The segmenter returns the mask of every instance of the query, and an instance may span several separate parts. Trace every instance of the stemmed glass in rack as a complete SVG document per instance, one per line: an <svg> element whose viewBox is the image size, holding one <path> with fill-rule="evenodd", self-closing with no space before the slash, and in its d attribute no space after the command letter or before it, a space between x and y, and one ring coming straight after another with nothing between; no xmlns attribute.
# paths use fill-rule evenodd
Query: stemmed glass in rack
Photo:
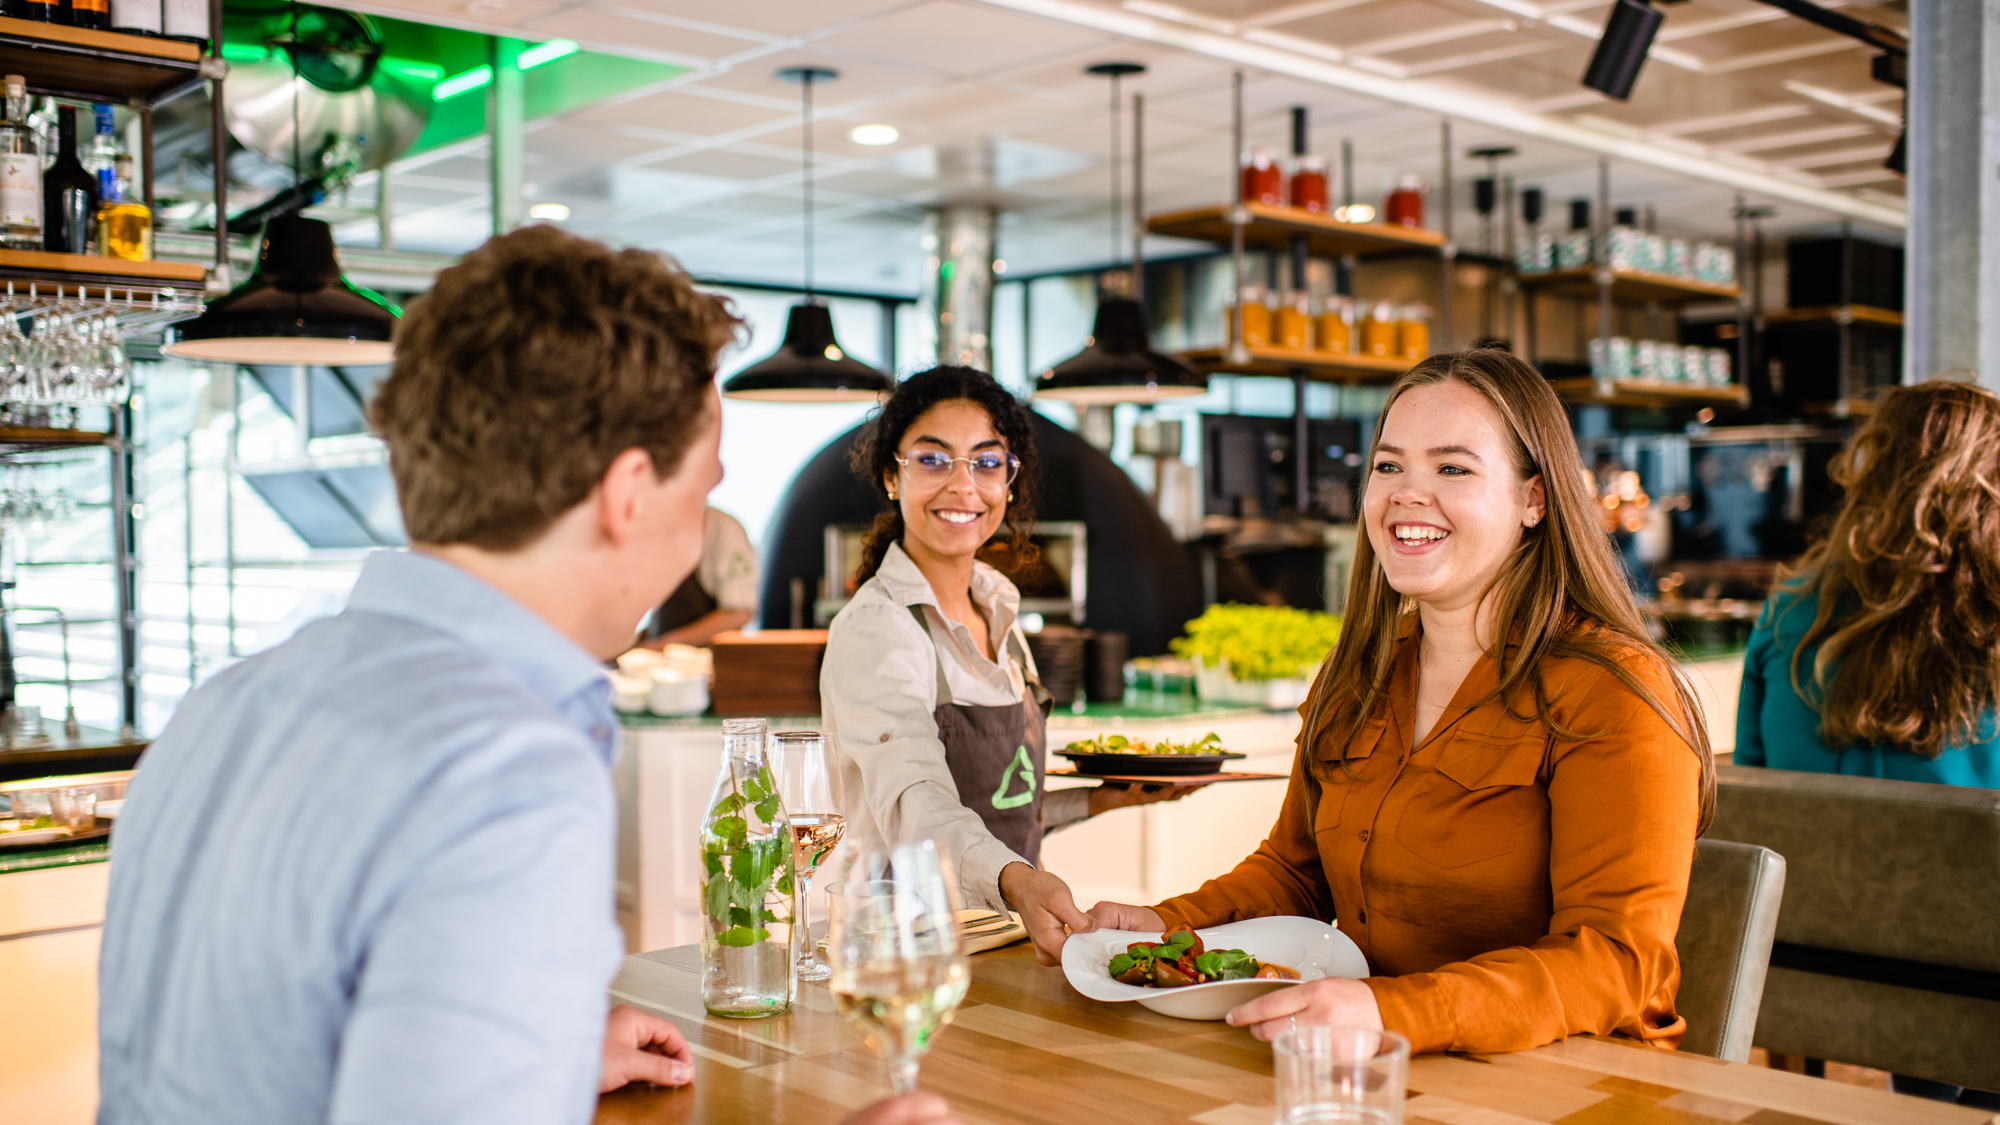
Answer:
<svg viewBox="0 0 2000 1125"><path fill-rule="evenodd" d="M818 731L784 731L773 735L771 763L783 806L788 811L795 842L795 932L798 936L797 977L803 981L828 980L831 969L815 957L809 933L810 893L811 879L839 843L845 830L840 778L826 735Z"/></svg>

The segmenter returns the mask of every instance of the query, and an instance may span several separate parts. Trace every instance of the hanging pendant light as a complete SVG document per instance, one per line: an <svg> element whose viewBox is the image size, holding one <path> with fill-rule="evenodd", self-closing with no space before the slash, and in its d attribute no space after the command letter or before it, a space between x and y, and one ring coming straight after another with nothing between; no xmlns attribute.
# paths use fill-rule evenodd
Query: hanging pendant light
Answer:
<svg viewBox="0 0 2000 1125"><path fill-rule="evenodd" d="M885 394L893 388L891 378L848 355L836 343L830 309L814 298L813 226L812 85L839 77L836 71L812 66L780 69L778 78L801 83L804 137L803 210L805 301L791 308L784 340L774 354L735 373L722 384L723 396L743 400L800 403L850 402L859 396Z"/></svg>
<svg viewBox="0 0 2000 1125"><path fill-rule="evenodd" d="M1036 382L1035 396L1087 406L1153 402L1161 399L1202 394L1207 390L1207 377L1177 357L1153 350L1143 303L1131 297L1113 296L1101 298L1091 335L1082 351L1042 372ZM1121 78L1145 72L1144 65L1133 63L1100 63L1086 68L1086 73L1111 78L1111 203L1112 257L1115 262L1121 254L1119 168L1119 86ZM1130 263L1133 293L1143 296L1143 269L1135 224ZM1134 186L1134 224L1139 212L1140 121L1135 103Z"/></svg>
<svg viewBox="0 0 2000 1125"><path fill-rule="evenodd" d="M330 224L298 215L297 209L267 221L261 236L257 267L243 285L210 304L200 317L174 327L164 353L178 358L244 364L367 366L387 364L394 358L390 339L400 310L379 295L348 283L339 268ZM302 181L298 119L299 82L298 51L289 50L293 66L293 155L295 204ZM297 3L292 4L293 40L297 30ZM218 210L216 222L223 225L228 218Z"/></svg>

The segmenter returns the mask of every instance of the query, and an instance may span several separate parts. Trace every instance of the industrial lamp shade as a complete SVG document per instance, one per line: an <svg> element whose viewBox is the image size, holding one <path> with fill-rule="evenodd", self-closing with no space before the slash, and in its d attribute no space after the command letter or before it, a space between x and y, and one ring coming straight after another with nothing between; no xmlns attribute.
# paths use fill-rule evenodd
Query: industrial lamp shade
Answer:
<svg viewBox="0 0 2000 1125"><path fill-rule="evenodd" d="M1131 299L1113 297L1101 301L1091 337L1082 351L1041 373L1035 389L1035 395L1085 406L1150 402L1168 398L1203 394L1207 389L1207 377L1178 358L1152 350L1142 305Z"/></svg>
<svg viewBox="0 0 2000 1125"><path fill-rule="evenodd" d="M1618 100L1628 99L1652 43L1664 17L1645 0L1616 0L1598 45L1582 80L1583 85Z"/></svg>
<svg viewBox="0 0 2000 1125"><path fill-rule="evenodd" d="M856 396L885 394L893 388L890 377L846 355L835 339L830 311L825 305L806 303L791 307L784 341L773 355L732 375L723 385L722 394L732 399L794 403L853 402Z"/></svg>
<svg viewBox="0 0 2000 1125"><path fill-rule="evenodd" d="M348 283L341 273L329 224L292 215L270 219L263 232L256 270L246 282L210 305L200 317L175 327L176 339L161 350L174 357L225 363L342 366L374 366L390 363L393 356L390 340L399 310L380 296Z"/></svg>

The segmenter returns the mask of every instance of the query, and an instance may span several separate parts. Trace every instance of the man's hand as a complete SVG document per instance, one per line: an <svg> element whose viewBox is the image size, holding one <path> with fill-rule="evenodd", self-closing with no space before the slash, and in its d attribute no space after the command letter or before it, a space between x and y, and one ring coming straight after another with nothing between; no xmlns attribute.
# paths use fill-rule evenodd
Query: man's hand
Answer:
<svg viewBox="0 0 2000 1125"><path fill-rule="evenodd" d="M1098 902L1088 914L1097 923L1095 928L1154 933L1159 933L1165 930L1165 920L1153 908L1112 902Z"/></svg>
<svg viewBox="0 0 2000 1125"><path fill-rule="evenodd" d="M1020 862L1009 863L1002 871L999 879L1002 895L1019 913L1024 927L1033 941L1038 962L1048 966L1059 965L1061 950L1069 932L1088 932L1097 928L1096 922L1076 907L1070 889L1058 876Z"/></svg>
<svg viewBox="0 0 2000 1125"><path fill-rule="evenodd" d="M606 1093L637 1080L661 1086L677 1087L688 1084L694 1077L693 1055L679 1030L671 1024L628 1005L620 1005L611 1009L607 1017L599 1093Z"/></svg>
<svg viewBox="0 0 2000 1125"><path fill-rule="evenodd" d="M959 1125L944 1099L934 1094L923 1092L884 1099L865 1107L843 1120L842 1125Z"/></svg>
<svg viewBox="0 0 2000 1125"><path fill-rule="evenodd" d="M1379 1029L1383 1027L1378 1004L1371 989L1363 981L1344 978L1326 978L1271 992L1231 1010L1226 1017L1230 1026L1249 1027L1254 1037L1267 1042L1290 1027L1317 1024Z"/></svg>
<svg viewBox="0 0 2000 1125"><path fill-rule="evenodd" d="M1089 795L1088 814L1093 817L1113 809L1160 802L1180 800L1206 786L1200 785L1150 785L1141 783L1107 782L1091 790Z"/></svg>

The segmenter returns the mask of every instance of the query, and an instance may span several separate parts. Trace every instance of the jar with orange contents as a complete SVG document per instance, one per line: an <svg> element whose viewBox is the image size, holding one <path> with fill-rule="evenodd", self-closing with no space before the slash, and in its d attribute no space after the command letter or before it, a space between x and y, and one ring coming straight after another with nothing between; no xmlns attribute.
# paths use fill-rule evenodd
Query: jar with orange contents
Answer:
<svg viewBox="0 0 2000 1125"><path fill-rule="evenodd" d="M1398 225L1408 228L1419 228L1423 226L1424 208L1424 193L1427 186L1420 176L1412 174L1402 174L1397 179L1385 202L1384 221L1390 225Z"/></svg>
<svg viewBox="0 0 2000 1125"><path fill-rule="evenodd" d="M1251 285L1241 288L1237 310L1238 340L1247 346L1269 346L1272 341L1272 311L1267 301L1266 293L1262 286Z"/></svg>
<svg viewBox="0 0 2000 1125"><path fill-rule="evenodd" d="M1352 298L1339 295L1327 297L1315 319L1314 344L1315 350L1336 354L1350 354L1353 349L1353 326L1354 306Z"/></svg>
<svg viewBox="0 0 2000 1125"><path fill-rule="evenodd" d="M1360 326L1360 354L1385 358L1397 353L1397 306L1388 302L1377 302L1370 307Z"/></svg>
<svg viewBox="0 0 2000 1125"><path fill-rule="evenodd" d="M1284 204L1283 174L1268 148L1256 147L1241 157L1241 198L1243 202L1279 205Z"/></svg>
<svg viewBox="0 0 2000 1125"><path fill-rule="evenodd" d="M1276 309L1272 333L1273 343L1282 348L1297 350L1307 350L1311 345L1311 322L1309 297L1306 292L1294 290L1288 293Z"/></svg>
<svg viewBox="0 0 2000 1125"><path fill-rule="evenodd" d="M1396 354L1402 358L1413 363L1421 360L1429 354L1430 332L1429 322L1431 310L1422 304L1408 304L1399 307L1396 325Z"/></svg>
<svg viewBox="0 0 2000 1125"><path fill-rule="evenodd" d="M1301 156L1295 159L1290 181L1290 206L1316 213L1325 213L1328 209L1328 187L1325 161L1321 157Z"/></svg>

